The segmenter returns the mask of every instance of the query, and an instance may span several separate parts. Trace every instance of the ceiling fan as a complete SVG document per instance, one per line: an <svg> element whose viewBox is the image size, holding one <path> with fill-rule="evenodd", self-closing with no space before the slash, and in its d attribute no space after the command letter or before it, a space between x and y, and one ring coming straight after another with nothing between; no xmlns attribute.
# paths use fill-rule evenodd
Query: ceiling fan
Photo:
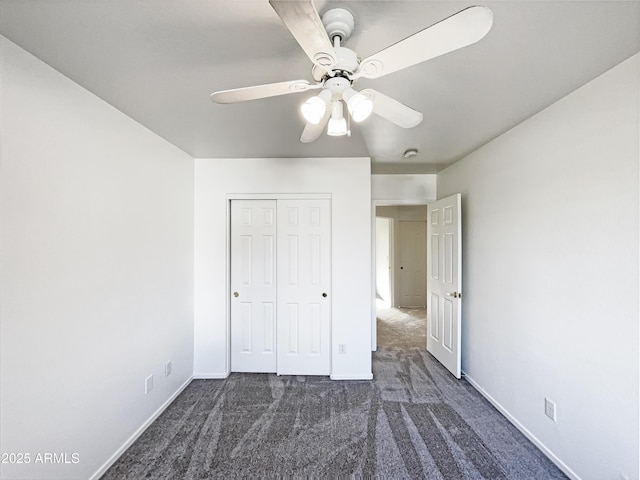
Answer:
<svg viewBox="0 0 640 480"><path fill-rule="evenodd" d="M355 52L340 45L352 35L354 27L354 18L348 10L337 8L327 11L321 19L311 0L269 0L270 4L313 63L312 75L316 83L312 84L305 80L295 80L220 91L210 94L213 102L225 104L315 90L321 90L318 94L306 100L301 107L301 112L307 123L299 140L305 143L312 142L318 138L328 123L327 134L335 136L344 135L348 132L343 103L346 103L349 114L355 122L364 121L372 112L404 128L410 128L419 124L424 117L421 113L373 89L366 89L358 92L351 86L360 78L375 79L475 43L484 37L491 28L493 20L492 10L481 6L469 7L386 48L360 61Z"/></svg>

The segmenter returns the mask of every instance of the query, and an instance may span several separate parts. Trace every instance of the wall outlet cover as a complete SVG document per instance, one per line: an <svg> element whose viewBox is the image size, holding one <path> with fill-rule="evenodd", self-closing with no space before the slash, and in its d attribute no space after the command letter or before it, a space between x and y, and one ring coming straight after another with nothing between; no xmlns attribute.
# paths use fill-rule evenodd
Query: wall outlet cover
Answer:
<svg viewBox="0 0 640 480"><path fill-rule="evenodd" d="M545 415L555 422L556 420L556 404L552 401L547 398L545 398Z"/></svg>
<svg viewBox="0 0 640 480"><path fill-rule="evenodd" d="M151 391L153 390L153 375L149 375L145 380L145 394L147 394Z"/></svg>

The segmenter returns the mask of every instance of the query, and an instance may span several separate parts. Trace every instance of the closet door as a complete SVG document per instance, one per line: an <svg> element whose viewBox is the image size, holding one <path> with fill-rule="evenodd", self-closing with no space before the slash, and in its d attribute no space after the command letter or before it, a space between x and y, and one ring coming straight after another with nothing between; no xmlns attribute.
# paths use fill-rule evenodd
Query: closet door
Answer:
<svg viewBox="0 0 640 480"><path fill-rule="evenodd" d="M277 225L278 229L278 289L277 374L318 375L330 375L330 312L331 308L330 275L330 202L327 198L317 200L279 200L277 205L278 215Z"/></svg>
<svg viewBox="0 0 640 480"><path fill-rule="evenodd" d="M232 200L231 206L231 372L251 372L272 373L276 371L276 200Z"/></svg>

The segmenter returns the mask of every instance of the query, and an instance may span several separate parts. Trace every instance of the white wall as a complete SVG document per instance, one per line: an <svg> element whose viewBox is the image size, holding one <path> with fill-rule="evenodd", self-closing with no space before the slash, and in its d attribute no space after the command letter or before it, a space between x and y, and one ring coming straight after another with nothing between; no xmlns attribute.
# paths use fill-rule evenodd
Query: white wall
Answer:
<svg viewBox="0 0 640 480"><path fill-rule="evenodd" d="M372 174L371 179L372 190L371 193L373 201L378 205L417 204L427 203L436 199L436 185L437 175L433 174Z"/></svg>
<svg viewBox="0 0 640 480"><path fill-rule="evenodd" d="M227 302L228 298L227 273L227 207L229 194L332 194L332 379L371 378L371 296L371 209L370 162L368 158L330 158L324 159L195 159L195 343L194 374L198 377L224 377L229 374ZM337 344L346 344L347 354L338 354Z"/></svg>
<svg viewBox="0 0 640 480"><path fill-rule="evenodd" d="M583 479L638 479L638 383L639 373L638 282L640 55L636 55L439 174L438 197L460 192L463 196L463 369L475 383L573 475ZM557 424L543 416L544 397L557 403Z"/></svg>
<svg viewBox="0 0 640 480"><path fill-rule="evenodd" d="M1 452L30 453L29 465L1 464L1 478L76 479L91 477L191 376L193 366L193 159L0 36L1 85L0 100L0 199L1 425ZM67 465L38 463L37 454L66 454ZM155 390L144 395L144 378L153 373ZM173 375L164 379L163 366L166 360L173 360Z"/></svg>

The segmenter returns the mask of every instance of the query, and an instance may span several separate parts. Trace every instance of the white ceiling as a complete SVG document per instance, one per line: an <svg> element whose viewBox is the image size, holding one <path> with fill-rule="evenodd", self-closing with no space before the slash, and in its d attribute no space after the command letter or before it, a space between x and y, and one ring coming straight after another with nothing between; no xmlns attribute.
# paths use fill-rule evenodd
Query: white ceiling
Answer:
<svg viewBox="0 0 640 480"><path fill-rule="evenodd" d="M374 172L425 173L437 172L640 50L640 1L483 1L494 13L494 27L480 43L376 80L360 79L355 88L372 87L424 113L424 121L415 128L404 130L374 115L361 124L353 125L351 138L321 136L315 143L303 144L298 141L304 125L298 107L312 92L228 105L213 104L208 97L212 91L302 78L312 82L311 63L266 0L0 0L0 33L173 144L194 157L310 157L371 156ZM364 58L470 5L475 2L447 1L318 1L314 3L321 14L329 8L343 7L355 14L356 30L345 44ZM420 150L415 158L406 161L402 154L408 147Z"/></svg>

